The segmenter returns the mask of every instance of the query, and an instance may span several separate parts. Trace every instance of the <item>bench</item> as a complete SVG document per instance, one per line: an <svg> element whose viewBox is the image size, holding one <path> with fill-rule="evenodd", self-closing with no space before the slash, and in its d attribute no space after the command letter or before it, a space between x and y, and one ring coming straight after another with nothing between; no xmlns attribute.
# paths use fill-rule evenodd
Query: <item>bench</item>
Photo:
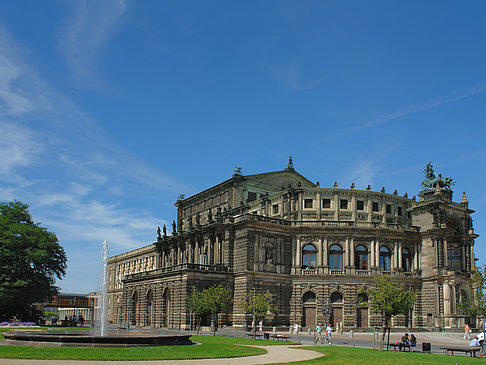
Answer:
<svg viewBox="0 0 486 365"><path fill-rule="evenodd" d="M277 334L273 334L271 335L272 339L273 340L277 339L278 341L283 340L284 340L288 342L288 338L291 336Z"/></svg>
<svg viewBox="0 0 486 365"><path fill-rule="evenodd" d="M416 344L412 344L408 343L410 344L402 344L401 346L404 352L406 352L408 348L408 353L409 352L410 352L412 347L416 347ZM386 345L394 348L394 351L397 351L397 348L400 349L400 343L390 343Z"/></svg>
<svg viewBox="0 0 486 365"><path fill-rule="evenodd" d="M452 356L453 354L454 356L454 352L463 352L467 355L468 354L472 357L476 357L476 352L479 352L481 348L477 347L472 347L474 348L466 347L441 347L441 349L444 349L446 354L449 354L450 351Z"/></svg>

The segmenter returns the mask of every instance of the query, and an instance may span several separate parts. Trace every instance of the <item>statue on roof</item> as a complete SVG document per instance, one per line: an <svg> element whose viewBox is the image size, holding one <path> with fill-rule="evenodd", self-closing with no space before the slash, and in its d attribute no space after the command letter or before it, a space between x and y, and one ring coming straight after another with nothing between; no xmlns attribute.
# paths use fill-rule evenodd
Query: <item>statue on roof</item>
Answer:
<svg viewBox="0 0 486 365"><path fill-rule="evenodd" d="M158 239L161 239L162 238L161 234L161 230L160 226L158 226L157 231Z"/></svg>
<svg viewBox="0 0 486 365"><path fill-rule="evenodd" d="M235 175L241 175L241 173L242 167L237 167L239 166L235 167L234 172Z"/></svg>
<svg viewBox="0 0 486 365"><path fill-rule="evenodd" d="M292 156L289 156L288 164L286 169L289 170L294 170L293 161Z"/></svg>
<svg viewBox="0 0 486 365"><path fill-rule="evenodd" d="M434 171L433 166L430 161L429 161L424 170L424 175L425 179L422 182L422 186L426 189L443 188L451 191L451 186L455 184L455 183L451 177L444 177L440 174L436 176Z"/></svg>

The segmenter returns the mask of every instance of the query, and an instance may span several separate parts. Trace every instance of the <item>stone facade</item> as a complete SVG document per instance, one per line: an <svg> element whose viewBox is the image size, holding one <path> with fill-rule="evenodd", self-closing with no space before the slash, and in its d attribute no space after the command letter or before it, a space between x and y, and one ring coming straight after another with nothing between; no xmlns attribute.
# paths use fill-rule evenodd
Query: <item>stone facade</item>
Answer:
<svg viewBox="0 0 486 365"><path fill-rule="evenodd" d="M467 321L475 326L475 319L457 313L457 301L459 297L472 298L470 274L474 269L474 232L466 195L459 204L452 201L452 191L446 188L426 189L420 192L418 200L386 191L357 190L353 184L349 189L339 188L336 182L333 188L321 188L295 171L291 163L282 171L244 176L237 169L231 179L186 199L182 197L176 202L177 219L170 234L159 232L157 241L145 247L109 258L109 317L112 323L125 323L145 327L189 328L192 319L186 305L187 297L193 287L199 288L226 282L231 285L234 295L233 307L218 319L220 325L245 327L250 319L239 306L243 298L253 292L271 291L275 295L276 313L265 317L265 325L282 326L298 323L304 327L315 327L316 322L324 322L324 304L330 305L330 320L334 323L343 321L344 327L369 327L381 325L381 317L364 306L356 307L356 299L367 300L359 291L373 286L375 277L382 276L420 290L418 300L408 316L395 316L392 325L399 327L459 328Z"/></svg>

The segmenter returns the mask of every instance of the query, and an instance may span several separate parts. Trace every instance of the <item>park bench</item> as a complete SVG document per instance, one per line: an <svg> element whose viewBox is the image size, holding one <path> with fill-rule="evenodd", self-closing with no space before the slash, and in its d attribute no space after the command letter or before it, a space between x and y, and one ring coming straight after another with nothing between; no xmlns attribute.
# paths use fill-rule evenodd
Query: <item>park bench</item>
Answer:
<svg viewBox="0 0 486 365"><path fill-rule="evenodd" d="M272 339L273 340L277 339L278 341L283 340L288 341L288 339L290 336L278 334L273 334L271 335Z"/></svg>
<svg viewBox="0 0 486 365"><path fill-rule="evenodd" d="M416 344L402 344L402 348L405 353L407 351L410 352L412 347L416 347ZM386 344L390 347L393 347L394 351L397 351L397 348L399 351L400 345L399 341L398 343L392 343Z"/></svg>
<svg viewBox="0 0 486 365"><path fill-rule="evenodd" d="M480 348L478 347L471 347L473 348L467 347L441 347L441 349L444 349L446 354L449 354L450 351L452 356L453 354L454 356L454 352L463 352L467 355L468 354L472 357L476 357L476 352L480 352Z"/></svg>

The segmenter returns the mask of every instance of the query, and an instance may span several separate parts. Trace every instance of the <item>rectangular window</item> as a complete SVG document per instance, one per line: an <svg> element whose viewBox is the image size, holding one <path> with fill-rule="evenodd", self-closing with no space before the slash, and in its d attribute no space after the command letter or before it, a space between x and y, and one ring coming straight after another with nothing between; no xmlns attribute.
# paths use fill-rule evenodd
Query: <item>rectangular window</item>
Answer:
<svg viewBox="0 0 486 365"><path fill-rule="evenodd" d="M386 207L386 213L388 214L392 214L392 209L391 205L387 204Z"/></svg>
<svg viewBox="0 0 486 365"><path fill-rule="evenodd" d="M248 192L248 200L247 200L248 202L255 201L257 198L257 193L253 192Z"/></svg>
<svg viewBox="0 0 486 365"><path fill-rule="evenodd" d="M360 211L364 210L364 201L359 201L358 199L357 204L356 210L357 209L358 210L362 210Z"/></svg>
<svg viewBox="0 0 486 365"><path fill-rule="evenodd" d="M397 210L398 216L402 216L402 207L398 207Z"/></svg>
<svg viewBox="0 0 486 365"><path fill-rule="evenodd" d="M377 212L379 211L379 204L377 202L373 202L372 205L372 211Z"/></svg>
<svg viewBox="0 0 486 365"><path fill-rule="evenodd" d="M323 199L322 202L322 208L325 209L330 209L331 205L331 200L329 199Z"/></svg>
<svg viewBox="0 0 486 365"><path fill-rule="evenodd" d="M313 199L304 199L304 208L312 208L313 206Z"/></svg>
<svg viewBox="0 0 486 365"><path fill-rule="evenodd" d="M276 204L272 206L273 215L274 214L278 214L279 212L279 208L278 204Z"/></svg>
<svg viewBox="0 0 486 365"><path fill-rule="evenodd" d="M341 199L340 202L340 209L348 209L348 200L344 199Z"/></svg>

